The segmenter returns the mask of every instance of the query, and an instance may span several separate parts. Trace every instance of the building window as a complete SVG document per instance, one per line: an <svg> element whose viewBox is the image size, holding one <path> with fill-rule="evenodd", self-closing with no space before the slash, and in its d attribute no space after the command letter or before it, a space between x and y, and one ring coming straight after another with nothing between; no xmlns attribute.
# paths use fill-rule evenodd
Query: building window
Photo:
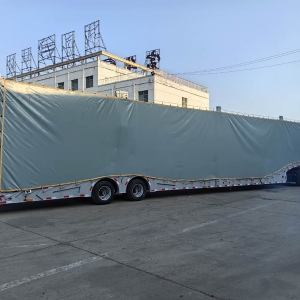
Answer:
<svg viewBox="0 0 300 300"><path fill-rule="evenodd" d="M57 84L57 88L64 89L64 82L60 82Z"/></svg>
<svg viewBox="0 0 300 300"><path fill-rule="evenodd" d="M76 91L74 90L78 90L78 79L73 79L75 80L71 80L71 90Z"/></svg>
<svg viewBox="0 0 300 300"><path fill-rule="evenodd" d="M86 79L86 88L90 88L93 87L93 76L87 76Z"/></svg>
<svg viewBox="0 0 300 300"><path fill-rule="evenodd" d="M183 97L182 98L182 107L187 108L187 98Z"/></svg>
<svg viewBox="0 0 300 300"><path fill-rule="evenodd" d="M138 94L138 100L141 101L148 102L148 90L143 90L145 91L139 91Z"/></svg>

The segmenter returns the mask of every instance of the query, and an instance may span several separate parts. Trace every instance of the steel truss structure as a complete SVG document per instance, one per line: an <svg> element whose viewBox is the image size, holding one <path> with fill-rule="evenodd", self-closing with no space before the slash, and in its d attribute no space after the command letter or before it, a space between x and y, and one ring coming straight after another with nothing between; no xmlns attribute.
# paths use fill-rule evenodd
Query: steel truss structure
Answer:
<svg viewBox="0 0 300 300"><path fill-rule="evenodd" d="M101 57L106 57L102 60L104 61L109 58L113 61L117 61L126 65L130 64L132 66L143 72L150 73L156 72L155 70L151 69L148 68L144 66L133 62L129 62L129 61L116 55L103 51L98 51L100 52L93 53L86 56L81 56L71 60L70 61L60 62L53 65L48 66L41 69L31 70L33 71L21 74L17 74L15 77L11 77L8 79L21 80L27 76L37 76L42 73L49 72L53 71L53 69L63 68L67 68L68 65L76 64L78 63L79 64L90 59L101 59Z"/></svg>
<svg viewBox="0 0 300 300"><path fill-rule="evenodd" d="M91 54L102 50L107 51L106 48L105 44L100 32L100 21L98 20L94 22L84 26L85 38L85 55Z"/></svg>
<svg viewBox="0 0 300 300"><path fill-rule="evenodd" d="M15 77L17 74L17 68L16 57L16 53L13 54L9 55L8 54L6 61L6 76L7 78L11 77Z"/></svg>
<svg viewBox="0 0 300 300"><path fill-rule="evenodd" d="M42 67L48 66L49 62L53 66L56 62L56 57L60 58L56 46L55 38L55 34L51 35L38 41L38 70Z"/></svg>
<svg viewBox="0 0 300 300"><path fill-rule="evenodd" d="M100 32L100 20L96 21L84 26L85 42L85 55L80 60L81 56L75 40L75 30L61 35L61 52L57 51L56 40L56 35L54 34L39 40L38 43L38 57L36 61L34 60L31 47L22 50L21 70L18 66L16 60L16 53L7 56L6 65L6 77L12 79L20 80L29 79L33 76L37 76L53 72L59 68L66 68L80 64L83 62L92 61L96 60L98 56L96 54L100 52L106 52L107 50L104 41ZM110 64L117 65L117 60L111 57L103 58L103 61ZM134 65L128 68L135 69Z"/></svg>
<svg viewBox="0 0 300 300"><path fill-rule="evenodd" d="M78 48L76 44L75 37L75 31L71 31L71 32L66 33L61 36L61 60L62 62L72 60L80 56L80 54Z"/></svg>
<svg viewBox="0 0 300 300"><path fill-rule="evenodd" d="M120 57L107 52L103 39L100 32L100 22L99 20L84 26L85 40L85 55L81 56L75 40L75 31L73 31L66 33L61 36L61 53L57 50L55 34L49 36L38 41L38 57L35 61L32 54L32 48L27 48L22 50L21 70L18 66L16 60L16 54L12 54L7 57L6 66L7 78L19 81L22 81L30 78L64 69L90 61L94 61L98 59L104 62L115 65L123 63L128 70L139 70L152 74L157 69L159 69L160 55L160 51L159 49L147 51L146 56L146 66L143 66L136 63L136 55L129 56L125 58Z"/></svg>
<svg viewBox="0 0 300 300"><path fill-rule="evenodd" d="M21 74L25 73L30 72L33 70L37 69L37 68L36 64L32 55L31 47L29 48L23 49L22 52L21 70ZM29 79L30 78L33 76L29 75Z"/></svg>

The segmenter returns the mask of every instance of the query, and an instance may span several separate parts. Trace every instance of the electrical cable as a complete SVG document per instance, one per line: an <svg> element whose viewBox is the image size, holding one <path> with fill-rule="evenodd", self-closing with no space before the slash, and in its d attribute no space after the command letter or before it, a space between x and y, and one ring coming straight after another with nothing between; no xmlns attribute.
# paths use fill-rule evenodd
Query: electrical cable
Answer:
<svg viewBox="0 0 300 300"><path fill-rule="evenodd" d="M193 75L196 73L209 73L226 69L234 68L247 65L258 63L274 59L280 58L284 56L295 54L300 52L300 49L297 49L274 55L258 59L245 62L231 65L221 67L206 69L198 71L185 72L181 73L176 73L172 75L179 75L183 74L186 75L190 74Z"/></svg>
<svg viewBox="0 0 300 300"><path fill-rule="evenodd" d="M204 75L208 75L219 74L230 73L246 71L254 70L259 69L274 67L282 65L290 64L300 62L300 58L299 60L297 60L281 63L270 65L258 67L243 69L227 71L219 72L201 73L196 73L191 72L185 73L180 73L180 75L199 75L197 76Z"/></svg>

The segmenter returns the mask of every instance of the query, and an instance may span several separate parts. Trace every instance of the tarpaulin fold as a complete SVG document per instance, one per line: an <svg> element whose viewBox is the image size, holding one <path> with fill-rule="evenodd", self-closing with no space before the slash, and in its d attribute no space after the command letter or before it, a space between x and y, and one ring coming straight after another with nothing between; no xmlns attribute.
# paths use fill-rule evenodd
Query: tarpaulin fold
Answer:
<svg viewBox="0 0 300 300"><path fill-rule="evenodd" d="M2 153L2 190L13 190L60 184L113 175L136 174L152 177L174 180L199 180L215 178L238 178L261 177L274 173L286 165L295 161L300 161L300 123L249 117L217 112L179 108L76 92L66 91L10 81L6 81L6 86L4 139ZM0 80L0 99L4 99L4 80Z"/></svg>

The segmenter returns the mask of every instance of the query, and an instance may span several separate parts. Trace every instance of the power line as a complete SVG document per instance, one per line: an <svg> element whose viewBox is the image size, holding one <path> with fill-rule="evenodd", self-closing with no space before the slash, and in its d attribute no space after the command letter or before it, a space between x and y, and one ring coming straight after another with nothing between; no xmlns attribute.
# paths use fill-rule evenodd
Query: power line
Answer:
<svg viewBox="0 0 300 300"><path fill-rule="evenodd" d="M258 63L274 59L280 58L284 56L300 53L300 49L296 49L290 51L274 55L258 59L245 62L231 65L220 67L208 69L206 69L198 71L187 72L181 73L176 73L173 75L189 75L189 74L193 75L197 73L199 74L202 73L209 73L226 69L234 68L247 65Z"/></svg>
<svg viewBox="0 0 300 300"><path fill-rule="evenodd" d="M208 75L219 74L230 73L246 71L254 70L259 69L274 67L282 65L290 64L300 62L300 60L295 60L293 61L292 61L281 63L270 65L258 67L252 68L243 69L227 71L220 72L200 73L179 73L182 75Z"/></svg>

